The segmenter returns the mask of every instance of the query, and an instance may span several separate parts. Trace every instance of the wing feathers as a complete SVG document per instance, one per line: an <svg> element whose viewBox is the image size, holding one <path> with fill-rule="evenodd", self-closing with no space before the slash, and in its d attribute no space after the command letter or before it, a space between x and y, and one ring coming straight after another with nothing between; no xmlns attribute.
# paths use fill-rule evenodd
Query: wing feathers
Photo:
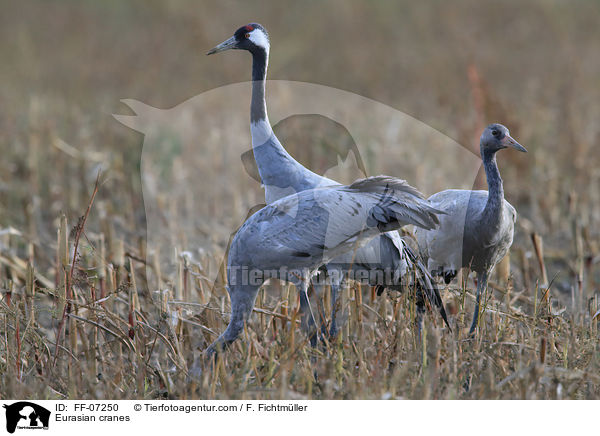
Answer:
<svg viewBox="0 0 600 436"><path fill-rule="evenodd" d="M443 212L433 207L423 196L419 191L403 180L387 176L376 176L358 180L346 187L342 188L348 192L357 192L379 196L379 202L370 210L367 225L376 226L382 231L388 231L408 224L412 224L429 230L437 227L439 221L436 215Z"/></svg>

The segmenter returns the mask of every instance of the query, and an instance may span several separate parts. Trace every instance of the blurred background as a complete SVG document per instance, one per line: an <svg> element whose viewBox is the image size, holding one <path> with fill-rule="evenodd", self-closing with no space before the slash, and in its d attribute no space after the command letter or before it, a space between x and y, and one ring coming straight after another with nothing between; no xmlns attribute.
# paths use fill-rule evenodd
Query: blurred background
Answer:
<svg viewBox="0 0 600 436"><path fill-rule="evenodd" d="M499 159L509 201L530 210L527 217L549 234L569 209L569 195L587 207L579 215L586 222L598 217L598 122L600 107L598 3L581 1L567 3L550 0L526 2L421 2L363 2L351 1L265 2L107 1L3 2L0 30L1 77L0 144L4 158L0 164L0 221L6 224L42 233L53 228L52 222L62 210L72 217L81 214L82 200L89 198L90 184L95 162L108 157L110 177L98 197L129 215L142 207L139 165L144 136L114 121L112 113L130 113L120 100L129 97L159 108L170 108L195 95L220 86L251 79L248 54L205 56L206 50L230 36L242 23L260 21L270 31L272 44L268 78L310 82L350 91L381 102L420 120L467 147L477 150L479 133L489 121L503 122L530 152L527 156L504 153ZM63 141L74 149L61 147ZM246 109L247 99L239 103Z"/></svg>
<svg viewBox="0 0 600 436"><path fill-rule="evenodd" d="M0 204L2 288L26 283L25 259L34 264L45 287L59 284L57 231L63 212L71 229L86 210L98 171L102 167L101 185L85 228L87 240L107 242L103 259L93 261L92 241L81 257L90 256L91 266L109 262L117 270L125 264L124 255L142 262L146 253L147 224L142 158L146 138L141 131L118 122L111 114L140 115L132 105L122 104L121 99L133 99L174 114L182 102L216 88L250 80L250 56L246 53L205 56L206 51L232 35L243 23L260 22L270 31L271 45L268 79L324 85L371 99L431 127L415 144L423 144L429 138L444 138L478 154L480 133L489 122L502 122L530 153L500 152L498 160L507 198L520 214L511 262L518 287L531 289L537 281L555 280L556 298L582 309L597 292L600 245L600 55L600 3L587 1L455 1L451 2L281 1L45 1L3 2L0 18ZM460 157L422 151L376 160L379 141L398 139L387 132L372 143L361 143L362 160L353 176L384 171L405 178L428 195L456 185L465 171ZM317 117L290 117L274 128L288 150L308 167L323 172L332 166L323 150L347 140L354 147L345 127ZM227 203L207 218L180 211L205 236L213 231L215 216L225 216L214 244L217 268L230 235L250 208L260 203L262 192L247 167L242 178L229 185L227 180L194 188L218 194L221 187L241 193ZM216 137L200 143L189 137L181 143L165 134L152 143L164 152L197 146L202 153L187 163L208 172L230 152ZM248 124L249 86L240 85L239 104L232 119L231 135L245 135L243 146L232 155L237 161L250 144ZM166 174L157 169L153 175L159 182L174 177L194 184L193 173ZM535 239L543 243L546 272L536 261ZM277 109L277 85L267 87L267 100ZM472 186L485 189L485 179L480 172ZM172 210L156 198L158 207ZM185 191L177 200L185 203Z"/></svg>

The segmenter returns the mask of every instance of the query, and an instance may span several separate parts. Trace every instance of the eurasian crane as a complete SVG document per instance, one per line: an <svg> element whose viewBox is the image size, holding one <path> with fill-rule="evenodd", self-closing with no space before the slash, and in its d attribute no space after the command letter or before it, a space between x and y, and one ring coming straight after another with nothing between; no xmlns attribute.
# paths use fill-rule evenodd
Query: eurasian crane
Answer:
<svg viewBox="0 0 600 436"><path fill-rule="evenodd" d="M301 327L308 334L312 347L316 346L316 327L307 295L309 280L319 267L367 242L376 235L397 229L410 223L431 230L438 224L437 210L430 205L417 190L401 180L385 176L378 176L359 180L348 186L340 185L304 190L273 202L249 217L234 237L230 247L227 266L227 287L231 302L231 318L226 330L207 348L207 358L238 337L251 313L259 288L266 279L273 277L293 283L299 291L302 312ZM447 321L442 301L436 288L422 290L432 305L438 308L445 322Z"/></svg>
<svg viewBox="0 0 600 436"><path fill-rule="evenodd" d="M467 267L477 273L476 305L469 334L473 334L478 325L480 301L481 295L487 287L488 279L496 264L506 255L513 241L514 227L517 217L516 209L504 197L503 185L496 160L496 154L499 150L510 147L522 152L528 151L510 136L508 128L500 124L490 124L483 132L480 139L480 152L483 162L488 184L488 191L476 190L445 190L428 197L431 204L446 214L440 216L440 227L433 229L416 228L415 232L421 253L428 263L428 267L432 273L443 276L447 285L454 278L461 267Z"/></svg>
<svg viewBox="0 0 600 436"><path fill-rule="evenodd" d="M252 54L252 92L250 116L253 153L265 191L266 203L271 204L281 198L293 193L324 186L339 185L336 181L321 176L304 167L287 152L273 132L268 117L265 96L266 77L270 47L269 34L261 24L251 23L238 29L233 36L207 52L208 55L231 49L246 50ZM337 333L336 316L336 303L339 290L345 271L352 269L356 277L364 277L363 281L373 286L377 286L379 293L385 288L401 290L401 280L409 271L416 270L419 288L430 288L434 285L427 269L414 252L406 244L397 232L393 231L374 238L365 245L354 252L349 252L331 260L325 267L331 279L332 303L332 320L329 334L334 337ZM422 296L417 299L417 329L421 331L422 317L424 310Z"/></svg>

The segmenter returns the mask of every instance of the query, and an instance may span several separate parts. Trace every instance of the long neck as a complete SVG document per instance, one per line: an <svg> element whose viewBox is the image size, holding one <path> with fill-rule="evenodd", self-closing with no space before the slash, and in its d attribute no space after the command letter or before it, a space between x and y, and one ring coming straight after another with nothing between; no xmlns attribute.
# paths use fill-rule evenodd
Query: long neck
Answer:
<svg viewBox="0 0 600 436"><path fill-rule="evenodd" d="M499 218L502 212L504 201L504 195L503 186L496 160L496 153L484 151L482 150L481 152L488 185L488 199L483 212L483 217L486 221Z"/></svg>
<svg viewBox="0 0 600 436"><path fill-rule="evenodd" d="M252 89L251 112L251 123L257 123L265 119L268 122L265 97L265 89L266 75L268 63L268 51L261 48L252 52L253 59L252 72Z"/></svg>
<svg viewBox="0 0 600 436"><path fill-rule="evenodd" d="M307 169L294 159L284 148L274 134L268 118L265 97L265 85L268 60L268 50L259 49L253 52L251 115L251 129L253 152L261 180L264 186L267 204L293 192L298 192L328 183L329 181Z"/></svg>

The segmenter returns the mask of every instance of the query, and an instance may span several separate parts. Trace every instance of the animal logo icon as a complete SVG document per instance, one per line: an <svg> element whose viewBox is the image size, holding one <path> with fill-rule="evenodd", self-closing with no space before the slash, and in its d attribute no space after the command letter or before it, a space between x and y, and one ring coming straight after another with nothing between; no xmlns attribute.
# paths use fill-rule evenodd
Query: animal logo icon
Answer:
<svg viewBox="0 0 600 436"><path fill-rule="evenodd" d="M21 401L8 405L4 404L6 419L6 429L8 433L14 433L17 428L32 429L48 429L51 412L45 408L34 403L25 401Z"/></svg>

